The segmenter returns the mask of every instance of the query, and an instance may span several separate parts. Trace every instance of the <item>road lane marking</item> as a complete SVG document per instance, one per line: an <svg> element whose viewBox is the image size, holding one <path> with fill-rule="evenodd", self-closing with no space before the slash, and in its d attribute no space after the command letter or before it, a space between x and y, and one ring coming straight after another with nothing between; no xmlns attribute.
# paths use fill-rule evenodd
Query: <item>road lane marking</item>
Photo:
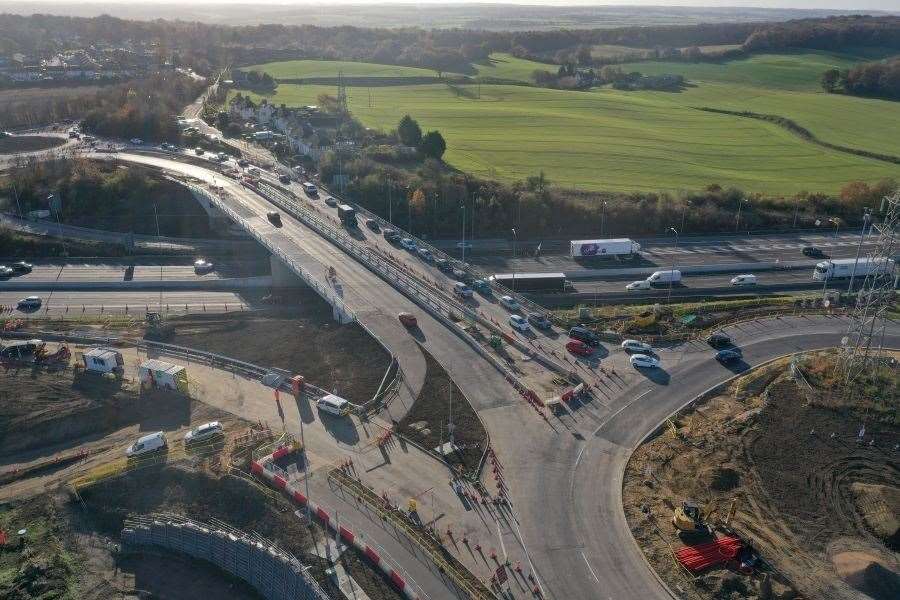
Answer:
<svg viewBox="0 0 900 600"><path fill-rule="evenodd" d="M597 583L599 584L599 579L590 564L583 551L582 550L581 555L591 574L594 578Z"/></svg>
<svg viewBox="0 0 900 600"><path fill-rule="evenodd" d="M607 419L595 430L594 434L595 436L606 425L611 421L619 414L636 402L651 392L652 388L645 391L636 397L630 402L623 406L614 413Z"/></svg>

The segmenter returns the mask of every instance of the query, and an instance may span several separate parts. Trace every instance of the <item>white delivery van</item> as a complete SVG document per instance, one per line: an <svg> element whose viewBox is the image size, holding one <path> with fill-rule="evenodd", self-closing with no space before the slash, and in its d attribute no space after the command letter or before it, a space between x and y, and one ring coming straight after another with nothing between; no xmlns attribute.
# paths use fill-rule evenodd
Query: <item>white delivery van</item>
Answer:
<svg viewBox="0 0 900 600"><path fill-rule="evenodd" d="M731 285L740 286L757 285L757 279L756 275L752 274L742 274L736 276L730 280Z"/></svg>
<svg viewBox="0 0 900 600"><path fill-rule="evenodd" d="M317 400L317 407L322 411L339 416L346 416L350 411L350 402L333 394L329 394Z"/></svg>
<svg viewBox="0 0 900 600"><path fill-rule="evenodd" d="M662 271L657 271L650 275L647 280L651 285L674 284L680 283L681 279L681 274L680 270L666 270Z"/></svg>
<svg viewBox="0 0 900 600"><path fill-rule="evenodd" d="M167 440L164 432L159 431L144 436L140 438L126 449L126 457L131 458L155 452L167 448Z"/></svg>

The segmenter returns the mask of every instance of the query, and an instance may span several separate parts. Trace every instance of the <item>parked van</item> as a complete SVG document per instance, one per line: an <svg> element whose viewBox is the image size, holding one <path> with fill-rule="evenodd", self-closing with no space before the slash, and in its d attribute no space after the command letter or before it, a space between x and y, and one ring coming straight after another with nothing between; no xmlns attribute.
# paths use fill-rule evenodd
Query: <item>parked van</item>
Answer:
<svg viewBox="0 0 900 600"><path fill-rule="evenodd" d="M736 286L755 285L757 284L757 279L756 275L752 274L742 274L738 275L731 279L731 284Z"/></svg>
<svg viewBox="0 0 900 600"><path fill-rule="evenodd" d="M339 416L346 416L350 411L350 402L333 394L329 394L317 400L317 407L321 410L325 412Z"/></svg>
<svg viewBox="0 0 900 600"><path fill-rule="evenodd" d="M680 270L667 270L663 271L657 271L650 275L647 280L651 285L670 284L678 284L681 280L681 274Z"/></svg>
<svg viewBox="0 0 900 600"><path fill-rule="evenodd" d="M164 432L159 431L144 436L140 438L126 449L126 457L131 458L148 454L167 448L167 439Z"/></svg>

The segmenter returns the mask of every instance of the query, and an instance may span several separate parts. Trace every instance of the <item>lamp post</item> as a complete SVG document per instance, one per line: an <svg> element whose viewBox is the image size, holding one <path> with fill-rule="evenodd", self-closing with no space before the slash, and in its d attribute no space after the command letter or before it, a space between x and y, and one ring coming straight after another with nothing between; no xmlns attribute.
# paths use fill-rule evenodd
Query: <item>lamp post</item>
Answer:
<svg viewBox="0 0 900 600"><path fill-rule="evenodd" d="M465 199L461 207L462 211L462 228L461 251L461 258L462 262L465 262L466 236L466 212Z"/></svg>
<svg viewBox="0 0 900 600"><path fill-rule="evenodd" d="M671 296L672 290L673 280L677 257L677 252L679 237L679 232L674 227L670 227L667 231L672 231L675 235L675 243L672 262L672 273L670 273L668 292L667 299L667 304L669 304L671 300Z"/></svg>
<svg viewBox="0 0 900 600"><path fill-rule="evenodd" d="M512 228L511 231L514 237L513 248L513 259L515 260L516 256L517 236L517 232L515 228ZM516 292L516 267L514 262L513 265L513 291Z"/></svg>
<svg viewBox="0 0 900 600"><path fill-rule="evenodd" d="M604 232L605 220L605 216L607 205L607 201L603 199L602 203L601 216L601 220L600 235L602 239Z"/></svg>
<svg viewBox="0 0 900 600"><path fill-rule="evenodd" d="M834 233L834 237L836 238L838 234L838 229L840 222L839 218L833 217L829 219L829 222L833 224L835 227Z"/></svg>
<svg viewBox="0 0 900 600"><path fill-rule="evenodd" d="M848 287L848 293L852 293L855 276L855 272L858 266L858 263L861 251L861 247L865 236L866 229L871 220L871 209L866 207L863 217L863 224L860 233L859 241L857 247L853 270L851 276Z"/></svg>
<svg viewBox="0 0 900 600"><path fill-rule="evenodd" d="M743 204L750 201L747 199L741 199L738 205L738 209L736 217L736 221L735 232L739 231L741 212Z"/></svg>

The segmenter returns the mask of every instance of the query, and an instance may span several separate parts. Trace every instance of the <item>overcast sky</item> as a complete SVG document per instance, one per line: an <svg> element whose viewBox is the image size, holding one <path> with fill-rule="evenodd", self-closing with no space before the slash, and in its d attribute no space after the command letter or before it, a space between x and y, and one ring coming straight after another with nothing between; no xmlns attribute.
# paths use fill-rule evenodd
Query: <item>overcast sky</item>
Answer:
<svg viewBox="0 0 900 600"><path fill-rule="evenodd" d="M151 0L55 0L60 3L91 3L168 4L214 4L229 3L294 5L313 4L320 5L332 3L347 4L460 4L464 3L540 5L582 6L589 5L677 6L703 7L707 6L726 7L786 8L861 10L886 10L900 12L900 0L598 0L420 0L332 0L328 2L321 0L214 0L160 0L156 3ZM23 3L47 0L18 0Z"/></svg>

